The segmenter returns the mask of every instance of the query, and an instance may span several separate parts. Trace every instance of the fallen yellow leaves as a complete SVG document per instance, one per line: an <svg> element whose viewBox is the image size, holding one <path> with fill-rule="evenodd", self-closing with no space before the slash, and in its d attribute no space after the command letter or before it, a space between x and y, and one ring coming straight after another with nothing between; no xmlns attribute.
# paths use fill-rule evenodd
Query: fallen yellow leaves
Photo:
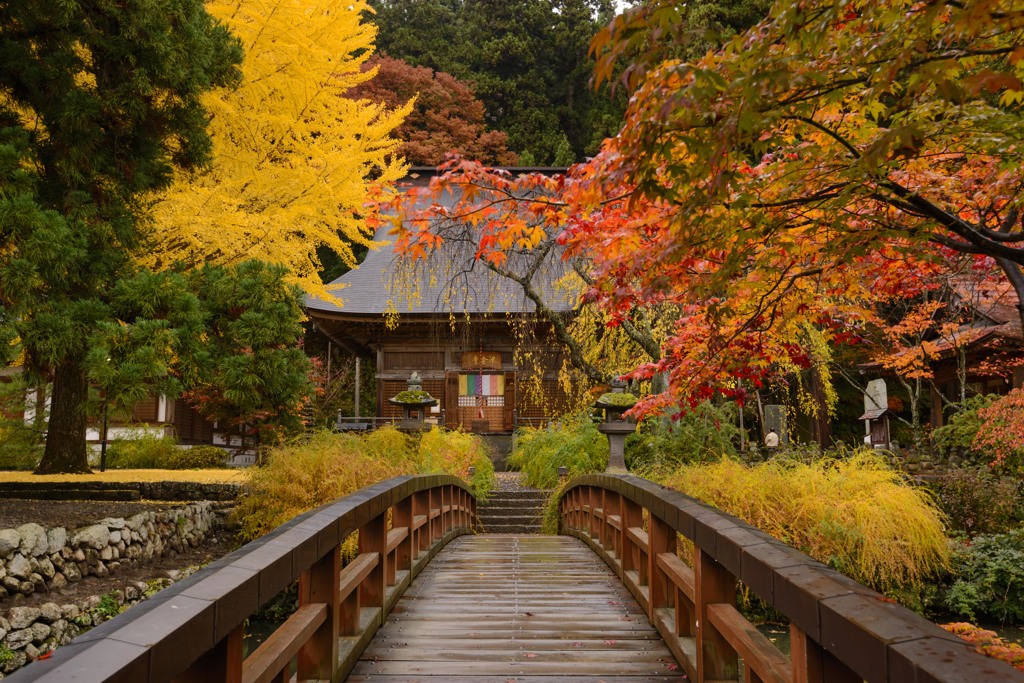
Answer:
<svg viewBox="0 0 1024 683"><path fill-rule="evenodd" d="M0 471L0 483L19 482L148 482L167 481L205 483L246 483L251 473L246 469L163 470L159 469L136 469L134 470L108 470L104 472L95 471L91 474L70 474L36 475L28 471Z"/></svg>

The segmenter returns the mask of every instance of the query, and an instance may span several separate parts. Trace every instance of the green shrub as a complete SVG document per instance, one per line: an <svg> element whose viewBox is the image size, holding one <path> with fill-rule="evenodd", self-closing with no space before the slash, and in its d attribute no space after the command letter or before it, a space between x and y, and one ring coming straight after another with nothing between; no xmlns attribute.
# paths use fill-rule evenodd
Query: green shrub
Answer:
<svg viewBox="0 0 1024 683"><path fill-rule="evenodd" d="M945 514L950 528L969 535L1000 533L1008 531L1019 523L1023 500L1020 479L997 476L985 466L976 469L953 470L932 484L938 503Z"/></svg>
<svg viewBox="0 0 1024 683"><path fill-rule="evenodd" d="M523 471L527 485L547 489L553 488L559 484L558 467L566 466L570 477L591 472L601 472L606 469L609 455L608 440L591 420L587 413L563 417L557 425L552 424L545 428L521 428L516 434L513 450L507 461L508 466Z"/></svg>
<svg viewBox="0 0 1024 683"><path fill-rule="evenodd" d="M114 469L169 469L169 464L177 455L179 450L176 439L169 437L159 437L148 434L143 434L137 438L127 439L115 439L109 443L106 456L107 467Z"/></svg>
<svg viewBox="0 0 1024 683"><path fill-rule="evenodd" d="M31 470L35 468L42 456L43 446L39 434L29 426L12 421L5 421L0 426L0 470Z"/></svg>
<svg viewBox="0 0 1024 683"><path fill-rule="evenodd" d="M262 466L255 467L238 508L242 540L253 540L301 513L388 478L404 474L439 472L467 478L469 466L477 467L472 483L478 496L484 497L494 486L493 468L482 439L474 435L435 428L422 435L408 435L390 426L362 435L322 431L270 450ZM350 541L344 552L351 552L354 547Z"/></svg>
<svg viewBox="0 0 1024 683"><path fill-rule="evenodd" d="M0 470L33 470L42 456L43 442L41 433L31 425L26 424L22 417L26 406L25 397L29 387L23 380L17 378L11 381L0 382Z"/></svg>
<svg viewBox="0 0 1024 683"><path fill-rule="evenodd" d="M215 469L227 467L228 453L224 450L215 446L207 445L200 445L187 448L179 448L169 457L164 466L168 469Z"/></svg>
<svg viewBox="0 0 1024 683"><path fill-rule="evenodd" d="M947 566L949 550L940 511L926 490L909 485L878 456L870 451L859 451L844 459L821 458L809 463L792 460L776 460L749 466L729 457L715 463L684 465L653 475L656 480L735 515L762 530L863 583L880 590L918 588Z"/></svg>
<svg viewBox="0 0 1024 683"><path fill-rule="evenodd" d="M660 418L645 420L636 434L627 438L625 455L627 466L633 470L677 464L716 461L724 455L736 455L735 441L740 437L737 422L738 416L735 404L729 403L718 406L706 400L684 414L677 420L668 421Z"/></svg>
<svg viewBox="0 0 1024 683"><path fill-rule="evenodd" d="M953 612L967 617L974 621L981 619L994 620L1004 624L1024 624L1024 528L1018 528L1003 534L977 536L973 541L959 545L953 556L953 567L957 577L947 593L947 605Z"/></svg>
<svg viewBox="0 0 1024 683"><path fill-rule="evenodd" d="M947 457L958 452L971 464L981 464L982 460L979 454L972 449L972 445L983 421L978 411L991 405L999 397L995 395L977 395L968 398L960 405L960 409L950 417L945 425L934 430L932 436L936 449L940 454Z"/></svg>

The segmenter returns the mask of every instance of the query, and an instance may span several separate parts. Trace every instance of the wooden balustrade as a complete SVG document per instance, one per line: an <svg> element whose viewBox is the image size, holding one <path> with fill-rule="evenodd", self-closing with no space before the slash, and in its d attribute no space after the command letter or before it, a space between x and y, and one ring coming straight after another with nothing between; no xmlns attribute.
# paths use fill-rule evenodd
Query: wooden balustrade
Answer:
<svg viewBox="0 0 1024 683"><path fill-rule="evenodd" d="M642 605L691 680L701 682L741 680L745 683L846 683L859 682L916 683L982 681L991 682L1024 681L1024 675L1001 662L979 654L958 637L734 517L687 496L642 479L625 475L587 475L571 481L560 499L560 532L583 539L605 560ZM787 658L734 607L738 580L790 620L791 652ZM680 535L693 543L693 557L686 563L676 554Z"/></svg>
<svg viewBox="0 0 1024 683"><path fill-rule="evenodd" d="M6 679L11 681L82 682L279 683L291 680L294 665L296 680L342 681L404 590L434 554L452 538L470 532L476 515L475 500L462 481L446 475L397 477L362 490L300 516L55 651L51 658L33 663ZM243 623L256 609L298 580L299 609L261 645L243 661ZM359 555L342 570L339 545L355 531L359 531Z"/></svg>

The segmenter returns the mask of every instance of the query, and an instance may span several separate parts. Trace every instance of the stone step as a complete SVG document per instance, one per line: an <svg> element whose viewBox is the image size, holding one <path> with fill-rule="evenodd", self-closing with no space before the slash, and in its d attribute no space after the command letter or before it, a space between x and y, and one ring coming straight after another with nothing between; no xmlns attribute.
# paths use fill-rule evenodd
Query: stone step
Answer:
<svg viewBox="0 0 1024 683"><path fill-rule="evenodd" d="M499 516L477 515L482 523L526 523L539 522L541 518L541 514L518 514L516 515L503 515Z"/></svg>
<svg viewBox="0 0 1024 683"><path fill-rule="evenodd" d="M511 524L491 524L478 530L482 533L541 533L541 525Z"/></svg>
<svg viewBox="0 0 1024 683"><path fill-rule="evenodd" d="M528 512L540 512L546 506L540 505L518 505L514 506L498 505L482 505L476 508L477 514L525 515Z"/></svg>
<svg viewBox="0 0 1024 683"><path fill-rule="evenodd" d="M494 505L511 507L516 506L536 506L543 505L548 499L548 494L541 494L537 496L512 496L497 494L492 494L481 506L490 506Z"/></svg>
<svg viewBox="0 0 1024 683"><path fill-rule="evenodd" d="M543 511L520 511L520 512L509 514L482 514L478 513L478 517L482 520L491 521L498 521L508 519L539 519L543 517Z"/></svg>

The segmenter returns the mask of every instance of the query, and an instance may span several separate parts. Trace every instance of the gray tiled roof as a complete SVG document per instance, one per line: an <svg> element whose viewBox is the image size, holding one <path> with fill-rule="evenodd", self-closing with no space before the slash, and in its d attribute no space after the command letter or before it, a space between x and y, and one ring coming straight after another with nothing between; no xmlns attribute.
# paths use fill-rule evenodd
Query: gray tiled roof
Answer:
<svg viewBox="0 0 1024 683"><path fill-rule="evenodd" d="M357 315L371 315L394 311L400 315L415 314L436 314L529 313L535 310L534 304L523 293L519 284L497 275L475 258L476 245L468 242L446 241L428 260L413 262L393 252L394 237L389 235L390 226L377 230L375 240L384 244L380 248L371 250L362 264L331 283L345 286L336 293L343 303L339 305L310 296L305 301L311 313L320 312ZM556 255L551 255L532 280L534 288L541 292L544 302L555 312L575 309L576 295L557 283L572 269ZM509 263L511 268L525 269L526 257L512 254Z"/></svg>

